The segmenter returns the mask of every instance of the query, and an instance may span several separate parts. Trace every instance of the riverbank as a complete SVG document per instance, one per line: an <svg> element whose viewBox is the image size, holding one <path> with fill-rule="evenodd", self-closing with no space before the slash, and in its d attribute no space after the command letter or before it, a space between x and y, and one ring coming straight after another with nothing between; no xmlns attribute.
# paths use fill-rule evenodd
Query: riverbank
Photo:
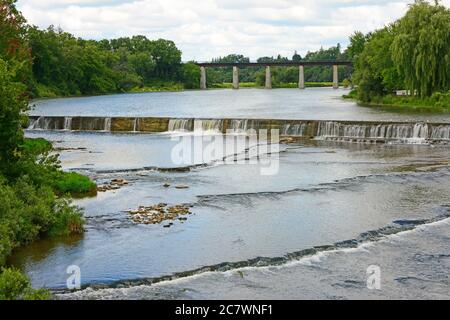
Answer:
<svg viewBox="0 0 450 320"><path fill-rule="evenodd" d="M378 107L388 109L395 109L398 111L406 111L429 112L450 112L450 91L446 93L436 92L430 97L426 98L422 98L411 96L404 96L388 95L375 99L371 102L363 102L358 99L356 91L352 91L348 94L343 96L344 99L354 100L365 106L374 107Z"/></svg>

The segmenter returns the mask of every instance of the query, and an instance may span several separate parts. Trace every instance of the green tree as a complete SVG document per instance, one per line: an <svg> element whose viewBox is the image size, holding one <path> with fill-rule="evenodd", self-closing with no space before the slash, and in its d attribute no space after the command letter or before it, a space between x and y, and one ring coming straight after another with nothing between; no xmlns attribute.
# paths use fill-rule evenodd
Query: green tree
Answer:
<svg viewBox="0 0 450 320"><path fill-rule="evenodd" d="M354 62L357 61L357 60L359 56L363 51L366 43L370 37L370 34L366 36L361 32L358 31L356 32L350 36L350 43L348 47L347 48L347 57Z"/></svg>
<svg viewBox="0 0 450 320"><path fill-rule="evenodd" d="M0 173L8 174L10 170L20 158L21 153L20 146L23 145L24 138L21 126L24 120L23 114L28 108L28 102L24 94L25 86L21 83L12 81L16 75L16 70L10 66L10 64L0 58Z"/></svg>
<svg viewBox="0 0 450 320"><path fill-rule="evenodd" d="M403 81L399 75L390 55L390 49L395 35L391 26L377 31L372 34L369 40L364 47L364 49L357 59L355 65L355 69L354 79L358 86L358 96L361 101L370 102L378 99L382 96L392 92L403 85Z"/></svg>
<svg viewBox="0 0 450 320"><path fill-rule="evenodd" d="M392 58L399 72L404 78L406 87L413 92L417 92L420 97L431 96L433 92L450 89L450 10L441 5L437 1L434 6L422 0L417 0L410 8L405 16L397 22L394 26L395 37L392 44Z"/></svg>
<svg viewBox="0 0 450 320"><path fill-rule="evenodd" d="M200 85L199 86L200 80L200 68L193 62L189 62L183 65L183 82L186 89L198 89Z"/></svg>

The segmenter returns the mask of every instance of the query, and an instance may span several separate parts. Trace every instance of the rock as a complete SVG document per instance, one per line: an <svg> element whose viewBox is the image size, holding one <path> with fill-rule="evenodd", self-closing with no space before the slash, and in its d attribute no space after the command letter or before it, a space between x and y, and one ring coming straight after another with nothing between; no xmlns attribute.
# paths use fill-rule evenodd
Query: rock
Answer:
<svg viewBox="0 0 450 320"><path fill-rule="evenodd" d="M170 207L165 203L158 203L160 204L149 206L141 206L136 210L131 210L125 211L134 217L132 219L135 223L144 224L157 224L161 223L165 221L172 221L176 219L180 221L186 221L187 218L178 217L185 215L190 214L189 207L185 205L177 205ZM169 223L166 227L170 227L174 223Z"/></svg>

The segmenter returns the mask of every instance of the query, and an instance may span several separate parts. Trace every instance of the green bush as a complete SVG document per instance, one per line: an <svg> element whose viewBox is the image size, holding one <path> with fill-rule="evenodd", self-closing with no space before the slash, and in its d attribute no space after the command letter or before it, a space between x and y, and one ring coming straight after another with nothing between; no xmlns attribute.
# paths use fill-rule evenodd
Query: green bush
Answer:
<svg viewBox="0 0 450 320"><path fill-rule="evenodd" d="M55 191L59 194L69 194L76 197L88 195L97 195L97 185L93 182L87 177L77 173L73 172L65 173L67 172L58 172L58 177L54 180L53 184Z"/></svg>
<svg viewBox="0 0 450 320"><path fill-rule="evenodd" d="M42 289L36 290L32 288L29 280L27 276L22 273L18 270L10 268L2 268L0 271L0 300L48 300L50 297L50 293L47 289Z"/></svg>
<svg viewBox="0 0 450 320"><path fill-rule="evenodd" d="M28 244L42 236L55 236L75 234L79 234L83 232L84 221L81 210L77 207L71 206L69 201L65 199L58 199L50 186L35 186L29 177L23 176L13 183L6 183L6 180L0 175L0 266L4 264L8 255L17 247Z"/></svg>

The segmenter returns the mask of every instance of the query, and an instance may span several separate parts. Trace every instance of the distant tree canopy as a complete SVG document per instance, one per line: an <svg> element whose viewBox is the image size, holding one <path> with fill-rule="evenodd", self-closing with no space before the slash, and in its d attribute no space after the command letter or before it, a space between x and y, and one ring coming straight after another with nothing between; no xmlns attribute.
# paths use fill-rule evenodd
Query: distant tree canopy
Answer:
<svg viewBox="0 0 450 320"><path fill-rule="evenodd" d="M181 53L172 41L160 39L155 41L150 40L143 36L96 41L76 38L70 34L52 26L45 30L40 30L34 27L29 30L29 42L33 57L33 70L36 92L39 96L40 85L60 95L93 94L120 91L127 91L135 87L141 87L156 80L175 81L182 81Z"/></svg>
<svg viewBox="0 0 450 320"><path fill-rule="evenodd" d="M427 97L436 92L444 92L450 89L450 10L438 3L432 4L422 0L418 0L411 5L405 16L389 26L366 35L355 33L350 39L350 45L347 51L349 57L355 61L355 71L353 79L358 86L358 96L361 101L368 102L377 100L382 96L399 89L406 89L420 97Z"/></svg>

